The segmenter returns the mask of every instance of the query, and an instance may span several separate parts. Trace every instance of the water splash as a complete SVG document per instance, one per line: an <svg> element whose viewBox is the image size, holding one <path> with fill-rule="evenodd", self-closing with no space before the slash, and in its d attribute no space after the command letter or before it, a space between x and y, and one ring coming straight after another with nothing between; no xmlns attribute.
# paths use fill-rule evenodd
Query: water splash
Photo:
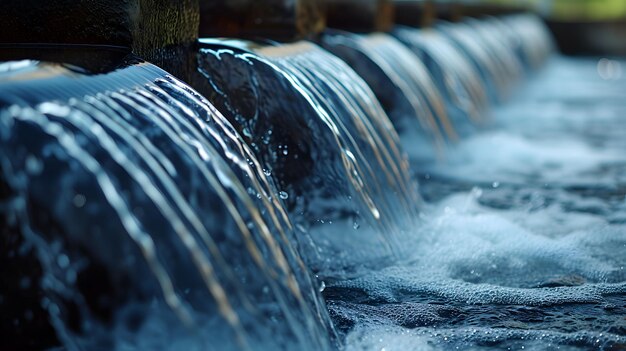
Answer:
<svg viewBox="0 0 626 351"><path fill-rule="evenodd" d="M324 293L337 326L345 335L348 349L521 349L618 349L626 343L626 259L622 252L626 247L624 165L625 129L615 127L624 123L624 80L603 80L597 69L598 60L557 58L515 99L494 111L494 128L462 141L450 150L449 164L423 167L420 171L421 189L428 202L424 210L426 219L406 245L412 246L413 256L405 261L353 280L329 283Z"/></svg>
<svg viewBox="0 0 626 351"><path fill-rule="evenodd" d="M208 99L149 64L140 64L101 76L87 76L75 67L25 61L0 65L0 210L3 234L25 238L42 267L43 307L67 349L206 349L215 345L235 349L330 349L334 334L320 292L330 300L330 312L351 348L388 346L409 347L543 346L545 341L565 346L613 346L623 343L624 264L622 158L617 152L598 152L597 146L550 138L550 128L531 131L542 140L502 131L477 135L452 148L448 166L423 164L424 196L438 202L418 211L422 205L396 130L367 84L344 62L311 43L261 47L243 43L214 41L200 45L198 86ZM499 100L520 76L522 64L535 69L551 51L551 42L537 20L523 16L506 19L511 28L493 36L489 32L504 25L497 20L440 27L435 32L400 28L394 34L413 49L412 54L387 35L338 37L366 54L408 100L414 116L424 116L422 128L443 136L446 129L443 116L449 114L459 135L466 136L485 119L488 86ZM601 146L623 148L623 134L614 140L588 127L583 134ZM422 56L443 93L445 112L426 71L414 54ZM589 179L603 180L600 194L589 199ZM620 111L612 105L593 116L614 118ZM619 100L622 96L604 83L599 85L610 99ZM537 100L563 98L543 94L519 111L532 111ZM569 172L581 177L574 183L560 182ZM526 127L527 115L508 126ZM555 147L553 152L537 152L536 146ZM306 264L313 266L320 280L313 279ZM574 148L574 156L562 157L563 150ZM14 285L28 290L31 284L21 281ZM575 162L605 156L596 163ZM582 86L572 91L588 97ZM224 118L208 101L227 114ZM529 184L530 193L518 189Z"/></svg>

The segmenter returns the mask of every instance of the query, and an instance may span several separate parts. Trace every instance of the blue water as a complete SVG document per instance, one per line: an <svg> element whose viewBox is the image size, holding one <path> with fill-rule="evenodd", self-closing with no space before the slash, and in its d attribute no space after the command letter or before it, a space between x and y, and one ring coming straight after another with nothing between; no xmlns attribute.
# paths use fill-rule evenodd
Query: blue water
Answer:
<svg viewBox="0 0 626 351"><path fill-rule="evenodd" d="M332 316L345 337L348 350L446 350L521 349L544 350L621 349L626 345L626 151L626 80L621 74L626 62L555 57L508 102L494 110L490 127L457 144L443 161L414 166L427 206L413 238L406 243L406 258L396 264L351 281L331 282L325 292Z"/></svg>
<svg viewBox="0 0 626 351"><path fill-rule="evenodd" d="M0 307L12 313L2 318L2 330L12 330L21 337L43 333L36 323L47 324L47 340L28 344L92 350L321 349L375 350L522 349L620 349L626 346L626 123L625 62L605 58L571 59L555 56L538 72L551 50L550 40L536 18L521 17L440 25L432 31L401 28L390 35L326 36L326 46L340 45L348 64L309 41L268 47L234 47L218 40L200 42L195 90L156 67L139 61L107 74L91 75L67 65L26 61L0 64L0 217L3 243L10 244L0 257L10 268L0 292Z"/></svg>

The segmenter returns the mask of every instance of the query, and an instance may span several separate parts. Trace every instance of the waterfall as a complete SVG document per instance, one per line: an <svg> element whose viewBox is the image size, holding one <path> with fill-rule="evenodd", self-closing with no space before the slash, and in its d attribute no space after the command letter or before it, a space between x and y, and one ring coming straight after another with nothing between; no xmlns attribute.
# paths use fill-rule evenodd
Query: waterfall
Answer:
<svg viewBox="0 0 626 351"><path fill-rule="evenodd" d="M449 39L442 34L433 30L419 30L411 28L397 27L393 33L399 40L416 53L429 69L438 87L446 99L449 117L453 120L458 132L463 136L469 135L474 131L473 124L478 124L485 121L484 115L488 103L485 84L476 69L471 65L463 54Z"/></svg>
<svg viewBox="0 0 626 351"><path fill-rule="evenodd" d="M569 141L579 153L561 161L563 147L533 129L544 144L558 149L541 158L523 133L502 135L482 128L491 118L490 105L505 102L523 76L539 70L555 50L545 26L534 16L521 15L437 24L431 29L396 27L391 33L355 34L328 30L317 40L280 44L267 40L204 39L163 53L165 60L188 49L179 70L188 74L186 83L132 55L105 66L94 72L75 65L27 60L0 63L0 263L10 262L0 290L0 306L16 315L15 330L29 322L42 324L36 345L72 350L325 350L384 345L381 334L410 347L517 345L518 339L542 340L537 323L546 307L557 322L571 316L584 327L585 309L623 315L623 235L612 250L602 251L614 237L602 234L596 243L577 237L565 242L533 232L545 218L525 223L523 216L559 214L552 224L567 232L572 193L581 189L546 189L543 182L576 171L592 179L607 166L617 179L625 160L609 153L579 169L570 164L581 155L592 160L595 149ZM622 183L610 193L609 213L623 207ZM537 92L516 105L526 113L543 97ZM22 294L31 302L26 312L5 302ZM570 346L583 339L550 332L549 338ZM606 77L616 79L619 62L604 61ZM537 205L534 193L516 193L524 183L547 199ZM582 345L592 345L603 336L589 333ZM519 157L516 172L510 172L509 155ZM596 209L598 201L585 199L580 207ZM561 207L546 214L540 211L558 200ZM475 335L478 327L494 333L494 338ZM514 212L518 201L532 210ZM548 83L560 85L562 76L555 74ZM519 315L528 319L528 325L515 324ZM507 176L508 185L488 178ZM535 184L527 181L538 174L545 177ZM508 124L518 127L527 121L521 118ZM572 276L568 270L584 272L585 277ZM612 145L622 146L619 131ZM576 99L555 94L554 100ZM598 252L582 252L587 244ZM615 223L625 220L612 212ZM428 188L418 188L418 177Z"/></svg>
<svg viewBox="0 0 626 351"><path fill-rule="evenodd" d="M44 305L61 340L72 349L125 349L126 345L147 349L203 348L216 343L235 349L292 347L315 350L330 348L329 321L316 285L292 244L295 234L276 189L242 139L214 107L189 87L150 64L139 64L104 75L86 76L55 64L30 62L13 63L1 77L0 132L2 182L8 190L2 200L2 210L11 227L33 245L43 270Z"/></svg>
<svg viewBox="0 0 626 351"><path fill-rule="evenodd" d="M289 197L288 208L293 219L306 234L307 242L302 241L303 256L320 276L338 278L398 254L401 233L416 219L419 200L414 182L410 177L408 164L395 130L373 93L361 78L342 61L313 44L304 42L282 46L258 48L254 51L225 46L226 42L206 43L199 56L199 68L210 83L211 91L207 94L247 138L270 174ZM247 103L237 104L242 95Z"/></svg>
<svg viewBox="0 0 626 351"><path fill-rule="evenodd" d="M403 141L402 143L412 159L431 159L437 156L441 157L445 147L445 140L456 140L458 137L454 126L448 118L443 98L426 67L415 54L391 36L384 34L359 35L341 32L328 31L322 39L325 48L343 59L362 76L373 90L389 116Z"/></svg>

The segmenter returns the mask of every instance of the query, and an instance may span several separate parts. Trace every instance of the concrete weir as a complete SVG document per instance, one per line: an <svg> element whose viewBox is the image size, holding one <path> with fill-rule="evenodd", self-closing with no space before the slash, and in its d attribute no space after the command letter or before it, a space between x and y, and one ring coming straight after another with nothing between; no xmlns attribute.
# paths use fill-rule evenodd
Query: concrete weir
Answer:
<svg viewBox="0 0 626 351"><path fill-rule="evenodd" d="M436 9L434 1L430 0L393 0L394 10L394 20L395 24L404 25L414 27L428 27L435 21Z"/></svg>
<svg viewBox="0 0 626 351"><path fill-rule="evenodd" d="M183 79L188 76L192 65L187 56L180 55L197 40L198 26L200 21L198 0L78 0L40 1L32 0L18 1L12 0L2 4L0 14L0 59L6 60L25 59L35 59L73 64L93 72L105 72L115 68L123 61L124 57L131 53L155 64Z"/></svg>
<svg viewBox="0 0 626 351"><path fill-rule="evenodd" d="M497 12L460 6L458 1L404 0L8 0L0 8L0 268L0 335L7 335L0 349L103 350L131 349L338 350L350 345L346 333L359 322L351 311L341 316L343 304L361 308L368 321L393 320L371 303L388 296L360 298L371 293L351 282L412 257L407 242L419 234L430 213L418 188L419 174L481 127L473 118L486 110L487 98L479 68L495 66L483 75L506 88L519 78L517 61L541 62L549 53L547 39L527 49L528 36L513 28L492 38L488 34L522 19L480 21L469 18ZM396 293L401 308L418 304ZM437 19L461 20L463 24L435 23ZM386 286L401 287L402 277ZM463 55L456 46L473 48Z"/></svg>

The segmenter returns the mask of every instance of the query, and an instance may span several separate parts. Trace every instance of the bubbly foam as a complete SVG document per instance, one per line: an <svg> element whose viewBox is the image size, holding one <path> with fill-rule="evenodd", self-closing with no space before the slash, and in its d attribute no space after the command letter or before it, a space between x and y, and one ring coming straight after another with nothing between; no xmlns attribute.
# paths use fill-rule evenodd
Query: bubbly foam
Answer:
<svg viewBox="0 0 626 351"><path fill-rule="evenodd" d="M626 344L626 224L626 181L622 174L626 164L625 142L626 130L617 127L624 124L626 104L620 99L625 81L603 81L596 69L596 60L568 60L559 58L513 102L497 110L492 128L461 142L450 152L446 162L419 167L422 192L430 202L422 217L422 224L405 240L403 262L349 281L333 282L325 291L331 313L338 327L345 335L348 350L368 350L529 349L559 350L620 347Z"/></svg>

